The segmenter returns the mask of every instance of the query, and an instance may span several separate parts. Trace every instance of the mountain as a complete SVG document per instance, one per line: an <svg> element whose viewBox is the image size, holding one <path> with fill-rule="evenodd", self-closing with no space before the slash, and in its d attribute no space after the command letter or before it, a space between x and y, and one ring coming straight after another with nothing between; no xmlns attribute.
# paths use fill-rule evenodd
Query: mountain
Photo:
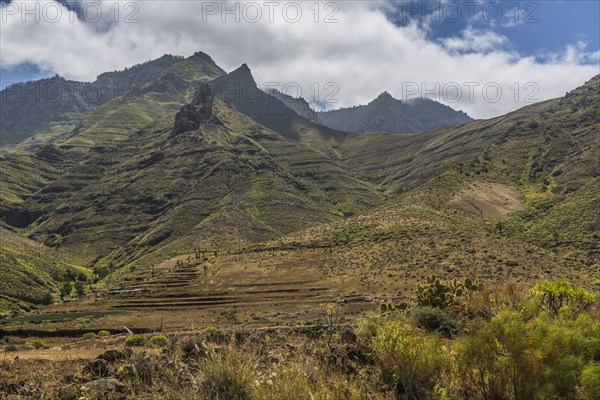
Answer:
<svg viewBox="0 0 600 400"><path fill-rule="evenodd" d="M322 112L315 112L303 98L295 98L271 88L268 93L283 103L299 115L314 123L341 131L354 133L369 132L411 133L425 131L449 125L463 124L472 120L468 115L461 111L456 111L451 108L433 100L421 98L405 102L395 99L388 93L384 92L371 102L365 105Z"/></svg>
<svg viewBox="0 0 600 400"><path fill-rule="evenodd" d="M82 82L67 80L58 76L52 78L12 85L0 92L0 147L13 146L37 135L36 139L43 142L68 134L77 127L84 117L115 98L144 89L147 84L168 71L187 72L185 64L191 61L178 56L165 55L157 59L118 71L104 73L98 76L94 82ZM208 56L203 53L198 53L193 56L214 65Z"/></svg>
<svg viewBox="0 0 600 400"><path fill-rule="evenodd" d="M6 149L0 156L0 216L4 229L0 244L17 239L46 246L39 257L28 257L27 264L51 274L42 282L32 280L9 265L19 263L16 257L3 261L5 278L37 288L39 295L54 290L71 268L110 283L123 284L152 265L199 248L227 251L238 248L300 248L318 245L340 247L326 262L327 270L366 280L377 269L397 268L398 261L423 268L469 268L469 273L487 275L492 263L489 252L502 261L503 273L527 277L530 269L545 265L543 275L569 271L578 276L597 277L599 185L598 142L599 76L560 99L538 103L498 118L442 127L417 134L349 133L322 126L292 110L279 94L259 90L247 64L227 74L202 52L135 78L144 84L83 114L74 129L39 144ZM386 94L365 107L397 109L398 101ZM403 248L410 249L403 257L376 256L397 253ZM0 287L0 295L17 298L7 287ZM37 298L20 300L32 305L42 300ZM105 76L108 86L120 80ZM513 261L519 263L518 271L511 269ZM56 262L67 256L70 263ZM438 107L426 100L424 106Z"/></svg>
<svg viewBox="0 0 600 400"><path fill-rule="evenodd" d="M270 89L266 92L270 95L276 98L298 114L303 117L310 121L318 124L322 124L322 123L317 112L313 110L305 99L301 97L295 98L279 91L275 89Z"/></svg>
<svg viewBox="0 0 600 400"><path fill-rule="evenodd" d="M363 211L381 203L383 197L373 187L342 168L340 161L303 142L331 130L306 122L282 104L256 89L247 66L212 80L208 77L191 98L191 103L171 109L173 99L163 104L155 99L177 98L181 103L185 97L172 90L154 92L152 88L163 88L166 73L148 85L149 91L113 100L84 118L78 131L35 152L17 151L8 153L3 160L5 174L0 179L7 189L1 212L4 220L15 227L27 230L29 237L76 255L82 263L104 273L153 253L154 259L195 246L219 243L223 245L272 239L289 232ZM225 96L225 89L250 82L256 90L249 99ZM208 89L212 94L210 100L201 94ZM21 176L28 176L27 185L22 185ZM26 167L39 168L30 175ZM293 139L306 134L302 141ZM253 115L262 125L247 116ZM323 148L323 141L315 145Z"/></svg>
<svg viewBox="0 0 600 400"><path fill-rule="evenodd" d="M461 111L457 111L436 101L424 98L415 99L407 102L395 99L389 93L385 92L366 105L352 107L318 113L319 121L326 126L348 132L376 132L409 133L425 131L448 125L462 124L472 120L468 115Z"/></svg>

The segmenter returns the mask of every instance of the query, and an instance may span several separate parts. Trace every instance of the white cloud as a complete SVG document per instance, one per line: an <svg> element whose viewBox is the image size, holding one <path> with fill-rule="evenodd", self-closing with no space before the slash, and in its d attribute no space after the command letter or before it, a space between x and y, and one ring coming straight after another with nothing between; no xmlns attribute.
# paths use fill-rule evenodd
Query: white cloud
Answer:
<svg viewBox="0 0 600 400"><path fill-rule="evenodd" d="M338 85L340 91L333 97L340 100L331 107L366 103L386 89L398 99L416 84L419 94L434 90L451 94L460 86L463 94L455 104L449 96L429 95L477 118L484 118L502 114L524 105L525 84L533 82L539 89L534 98L541 100L560 96L600 72L597 65L583 65L584 61L594 60L594 54L587 54L579 43L543 62L505 50L508 39L495 33L468 28L458 36L437 42L428 35L427 26L412 24L399 27L390 22L380 7L381 2L337 2L338 10L332 7L324 9L325 2L321 3L316 24L313 2L299 2L302 6L302 16L296 24L289 21L295 17L294 6L287 6L287 20L283 16L285 1L274 8L274 22L269 21L269 7L257 2L263 15L259 22L247 22L256 15L253 9L240 3L241 23L235 23L235 15L211 14L213 4L219 6L223 2L177 1L152 1L136 3L139 8L124 9L125 2L119 3L118 23L114 23L114 0L91 3L90 14L95 10L95 4L101 4L103 18L95 24L76 19L64 6L60 6L63 14L58 22L21 20L22 14L7 15L7 5L2 5L3 18L0 39L2 54L1 67L6 68L26 62L33 63L71 79L92 80L101 72L118 69L159 57L165 53L189 55L198 50L208 53L224 69L231 70L247 62L259 82L299 83L308 101L314 100L314 82L318 84L320 101L334 90L324 86L330 81ZM483 87L488 88L488 100L494 97L494 82L503 90L497 102L486 101ZM520 88L520 97L515 101L513 86L516 82ZM327 16L338 19L339 23L323 23ZM127 15L140 22L124 23ZM469 99L469 85L473 88L474 99ZM45 0L38 3L43 7L53 1ZM234 9L234 4L228 1L228 10Z"/></svg>
<svg viewBox="0 0 600 400"><path fill-rule="evenodd" d="M483 53L491 51L495 51L500 49L509 41L506 37L492 31L488 31L478 30L468 26L466 29L462 31L461 36L455 36L442 39L441 42L445 49L456 52L472 52Z"/></svg>

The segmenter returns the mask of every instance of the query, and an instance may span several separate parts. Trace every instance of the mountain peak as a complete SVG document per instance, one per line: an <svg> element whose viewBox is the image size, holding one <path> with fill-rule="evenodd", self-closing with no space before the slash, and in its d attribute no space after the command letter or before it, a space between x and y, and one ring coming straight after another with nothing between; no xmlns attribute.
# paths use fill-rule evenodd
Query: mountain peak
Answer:
<svg viewBox="0 0 600 400"><path fill-rule="evenodd" d="M228 80L237 82L243 84L249 84L256 85L255 81L253 77L250 69L246 63L244 63L238 68L227 75Z"/></svg>
<svg viewBox="0 0 600 400"><path fill-rule="evenodd" d="M394 98L389 92L385 91L384 91L376 98L369 103L370 104L394 104L397 102L401 102L401 101Z"/></svg>
<svg viewBox="0 0 600 400"><path fill-rule="evenodd" d="M395 98L393 98L389 92L385 91L384 91L376 98L379 99L391 99L395 100Z"/></svg>
<svg viewBox="0 0 600 400"><path fill-rule="evenodd" d="M252 81L253 80L252 73L250 69L246 63L242 64L242 65L232 72L232 74L246 75L250 77L252 77Z"/></svg>
<svg viewBox="0 0 600 400"><path fill-rule="evenodd" d="M212 63L214 63L213 59L207 54L201 51L198 51L188 58L192 59L196 59Z"/></svg>

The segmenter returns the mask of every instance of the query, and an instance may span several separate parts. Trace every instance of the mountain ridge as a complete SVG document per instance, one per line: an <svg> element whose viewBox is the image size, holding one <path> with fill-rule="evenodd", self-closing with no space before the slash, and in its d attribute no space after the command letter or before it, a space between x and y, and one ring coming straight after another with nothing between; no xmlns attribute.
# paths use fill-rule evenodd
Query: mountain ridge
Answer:
<svg viewBox="0 0 600 400"><path fill-rule="evenodd" d="M447 106L433 100L425 98L416 98L406 102L393 98L389 92L385 91L365 105L359 105L326 111L314 111L305 99L292 97L274 89L270 89L269 93L281 101L300 115L312 122L337 130L354 133L368 132L413 133L429 130L448 125L465 123L473 120L466 113L454 110Z"/></svg>
<svg viewBox="0 0 600 400"><path fill-rule="evenodd" d="M76 129L43 145L8 149L0 155L0 181L2 185L0 218L13 232L71 257L81 270L107 282L117 282L133 272L195 248L227 249L284 242L308 246L320 237L326 246L348 246L349 251L375 246L405 234L406 228L433 238L461 232L481 242L501 221L502 233L525 248L528 242L554 254L551 265L574 265L578 272L594 275L599 255L593 244L600 226L590 211L598 208L598 119L596 111L600 103L599 75L564 97L531 105L504 116L412 134L350 133L327 128L297 114L282 101L258 88L247 64L227 74L201 52L159 71L139 89L112 100L83 116ZM394 103L398 101L382 93L379 101ZM45 290L56 290L60 275L55 283L43 286ZM553 236L559 228L563 230L563 238Z"/></svg>

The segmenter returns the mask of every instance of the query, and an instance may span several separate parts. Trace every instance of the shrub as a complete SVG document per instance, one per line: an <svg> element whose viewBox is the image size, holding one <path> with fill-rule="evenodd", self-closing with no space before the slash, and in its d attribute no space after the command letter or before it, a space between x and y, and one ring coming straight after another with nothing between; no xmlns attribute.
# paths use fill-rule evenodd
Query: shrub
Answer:
<svg viewBox="0 0 600 400"><path fill-rule="evenodd" d="M446 353L442 349L441 344L436 336L428 336L421 332L409 328L402 320L391 320L380 327L372 345L373 350L378 354L382 367L382 372L397 379L396 385L399 392L403 392L411 399L425 398L440 381L444 365L449 363Z"/></svg>
<svg viewBox="0 0 600 400"><path fill-rule="evenodd" d="M571 284L564 280L560 280L556 282L552 282L545 280L535 285L531 291L532 295L539 299L541 307L552 315L557 316L561 307L568 306L575 314L587 308L593 303L595 296L578 286Z"/></svg>
<svg viewBox="0 0 600 400"><path fill-rule="evenodd" d="M311 400L323 398L328 398L320 394L315 393L311 389L310 380L309 376L316 380L321 377L312 376L315 370L311 370L311 366L304 363L293 363L293 364L274 366L274 365L269 368L271 372L265 374L257 378L254 394L254 399L267 400Z"/></svg>
<svg viewBox="0 0 600 400"><path fill-rule="evenodd" d="M84 339L86 340L93 339L94 339L98 336L93 332L89 332L82 335L83 340Z"/></svg>
<svg viewBox="0 0 600 400"><path fill-rule="evenodd" d="M220 344L227 343L229 339L229 338L225 333L220 330L214 325L210 324L203 331L206 335L206 339L211 342Z"/></svg>
<svg viewBox="0 0 600 400"><path fill-rule="evenodd" d="M454 328L452 315L445 310L432 307L423 306L421 307L417 307L411 311L410 316L411 320L418 326L431 331L435 331L441 328L452 329Z"/></svg>
<svg viewBox="0 0 600 400"><path fill-rule="evenodd" d="M98 336L100 337L104 337L112 335L111 334L111 332L107 330L102 330L98 332Z"/></svg>
<svg viewBox="0 0 600 400"><path fill-rule="evenodd" d="M30 345L36 349L43 349L47 348L46 344L41 340L39 339L35 339L31 341Z"/></svg>
<svg viewBox="0 0 600 400"><path fill-rule="evenodd" d="M161 375L169 375L169 367L164 364L161 359L150 355L145 352L133 354L122 367L120 371L121 376L131 381L134 385L141 386L148 386L157 380Z"/></svg>
<svg viewBox="0 0 600 400"><path fill-rule="evenodd" d="M380 304L380 312L384 313L388 312L399 311L404 311L408 309L408 303L404 302L400 303L396 303L389 302Z"/></svg>
<svg viewBox="0 0 600 400"><path fill-rule="evenodd" d="M180 347L184 353L185 358L200 358L205 356L208 354L208 350L206 346L200 338L187 337L181 341Z"/></svg>
<svg viewBox="0 0 600 400"><path fill-rule="evenodd" d="M162 335L155 335L157 336L152 336L149 341L152 346L157 347L166 347L169 343L169 341L166 336Z"/></svg>
<svg viewBox="0 0 600 400"><path fill-rule="evenodd" d="M370 342L376 335L381 322L383 316L378 313L370 312L365 314L358 322L355 332L359 340L366 342Z"/></svg>
<svg viewBox="0 0 600 400"><path fill-rule="evenodd" d="M244 358L238 353L233 351L221 356L216 356L208 357L201 365L201 370L204 376L201 384L202 390L208 399L217 400L248 400L252 398L254 376L254 370L258 367L253 361Z"/></svg>
<svg viewBox="0 0 600 400"><path fill-rule="evenodd" d="M148 339L145 335L141 334L137 335L134 335L130 336L125 339L125 345L131 347L142 347L146 345L148 341Z"/></svg>
<svg viewBox="0 0 600 400"><path fill-rule="evenodd" d="M344 317L344 309L340 304L336 303L328 303L326 304L321 304L323 314L325 321L325 334L328 339L328 346L331 347L331 344L334 334L338 332L340 326L343 321Z"/></svg>
<svg viewBox="0 0 600 400"><path fill-rule="evenodd" d="M581 394L583 398L591 400L600 398L600 364L596 363L591 363L583 368L580 379L581 385Z"/></svg>
<svg viewBox="0 0 600 400"><path fill-rule="evenodd" d="M479 319L474 321L468 326L467 333L459 339L456 348L459 380L462 384L461 392L469 393L469 397L489 399L508 398L577 398L577 393L582 390L583 373L600 353L600 323L586 314L581 314L575 319L562 316L554 317L547 313L542 313L537 316L526 315L517 311L506 309L488 321ZM592 379L587 387L593 386Z"/></svg>

